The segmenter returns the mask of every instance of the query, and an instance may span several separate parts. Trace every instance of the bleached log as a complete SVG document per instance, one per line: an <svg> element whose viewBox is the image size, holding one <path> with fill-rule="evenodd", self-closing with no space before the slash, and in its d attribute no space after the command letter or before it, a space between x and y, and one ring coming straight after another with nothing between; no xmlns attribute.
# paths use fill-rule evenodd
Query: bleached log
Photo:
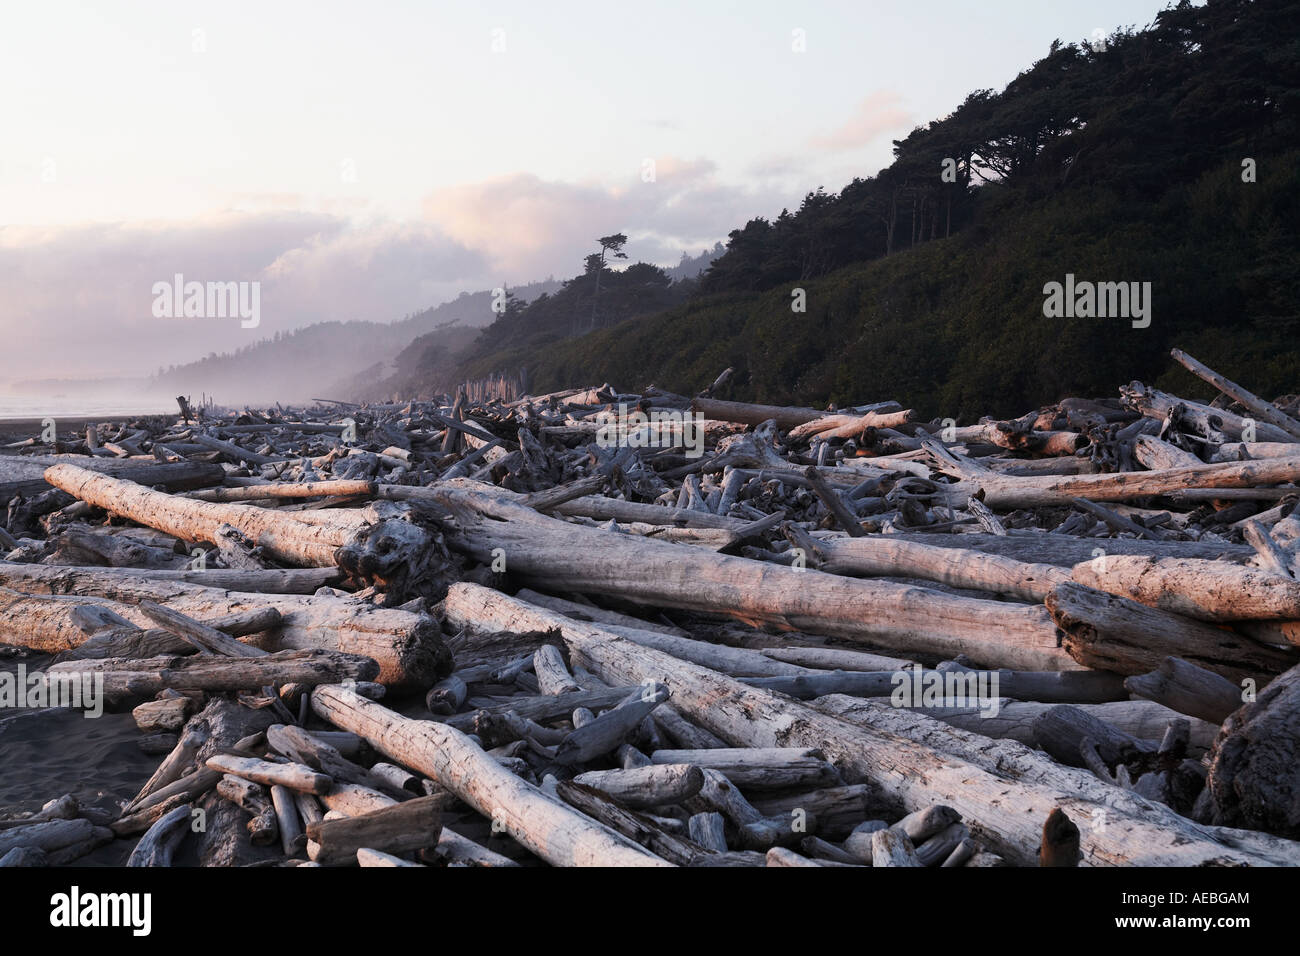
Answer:
<svg viewBox="0 0 1300 956"><path fill-rule="evenodd" d="M1205 381L1243 406L1256 417L1284 431L1292 440L1300 441L1300 423L1283 412L1274 405L1256 396L1179 349L1172 349L1170 354L1178 362L1198 377Z"/></svg>
<svg viewBox="0 0 1300 956"><path fill-rule="evenodd" d="M355 856L358 866L365 868L399 868L410 867L421 868L423 864L413 862L392 854L369 848L359 848L356 852Z"/></svg>
<svg viewBox="0 0 1300 956"><path fill-rule="evenodd" d="M1158 668L1167 656L1178 656L1234 681L1283 671L1297 655L1276 650L1211 624L1069 581L1056 587L1045 603L1065 634L1064 647L1081 664L1126 675L1142 674ZM1163 600L1148 593L1155 600Z"/></svg>
<svg viewBox="0 0 1300 956"><path fill-rule="evenodd" d="M1072 575L1074 582L1129 598L1168 611L1210 622L1229 622L1241 620L1290 620L1300 618L1300 582L1262 569L1194 559L1157 559L1132 556L1106 555L1075 567Z"/></svg>
<svg viewBox="0 0 1300 956"><path fill-rule="evenodd" d="M294 856L306 846L307 839L292 791L283 785L270 785L270 792L273 808L275 814L283 852L287 856Z"/></svg>
<svg viewBox="0 0 1300 956"><path fill-rule="evenodd" d="M819 539L816 544L824 557L818 569L832 573L874 576L898 575L936 581L953 586L1002 593L1029 601L1041 601L1056 583L1069 579L1069 572L1051 565L1025 563L1008 558L947 548L930 547L913 541L898 541L892 536L870 536L850 539Z"/></svg>
<svg viewBox="0 0 1300 956"><path fill-rule="evenodd" d="M663 865L664 861L548 796L499 765L457 730L432 722L410 720L339 686L319 687L312 695L313 710L324 720L365 737L371 745L394 760L424 774L483 813L535 854L554 865Z"/></svg>
<svg viewBox="0 0 1300 956"><path fill-rule="evenodd" d="M98 632L76 647L60 653L58 660L63 661L113 657L128 658L142 658L195 652L196 647L169 630L160 628L140 629L133 626L113 628ZM282 622L281 614L274 607L262 607L202 622L207 626L234 637L256 634L279 627Z"/></svg>
<svg viewBox="0 0 1300 956"><path fill-rule="evenodd" d="M901 832L892 828L875 831L872 835L872 867L919 867L923 865L917 856L916 851L909 838Z"/></svg>
<svg viewBox="0 0 1300 956"><path fill-rule="evenodd" d="M1138 436L1134 441L1133 453L1137 461L1149 470L1160 470L1202 464L1201 460L1195 455L1177 447L1152 435L1143 434ZM1294 447L1289 453L1294 455ZM1220 459L1221 460L1238 460L1234 459Z"/></svg>
<svg viewBox="0 0 1300 956"><path fill-rule="evenodd" d="M1002 696L1025 700L1092 703L1124 699L1126 695L1121 677L1101 671L1029 672L958 669L945 672L920 670L880 672L843 671L770 678L741 678L742 683L802 699L810 699L831 694L846 694L865 697L891 697L898 691L903 701L917 707L927 700L927 690L933 693L939 706L956 696L965 699Z"/></svg>
<svg viewBox="0 0 1300 956"><path fill-rule="evenodd" d="M527 588L522 588L516 594L520 599L536 605L554 610L576 619L618 625L683 637L689 637L688 633L680 628L645 620L615 611L567 600L549 595L542 594Z"/></svg>
<svg viewBox="0 0 1300 956"><path fill-rule="evenodd" d="M201 587L178 581L153 581L136 577L97 573L102 569L62 568L0 562L0 586L53 595L92 595L132 605L148 599L202 621L270 606L281 614L282 624L260 644L266 651L320 648L373 658L380 666L379 681L389 686L425 686L450 672L452 660L436 621L427 616L348 599L309 596L248 594ZM87 636L82 632L70 633L65 625L61 642L50 641L47 650L62 650L80 643ZM135 621L145 627L150 622L140 614ZM134 610L124 610L122 615L137 614Z"/></svg>
<svg viewBox="0 0 1300 956"><path fill-rule="evenodd" d="M979 533L945 534L906 532L888 535L888 539L929 545L933 547L972 551L1001 556L1028 563L1039 563L1069 568L1104 554L1112 555L1128 554L1173 557L1219 559L1242 564L1254 554L1250 547L1226 542L1176 541L1155 541L1117 538L1095 539L1023 530L1003 536Z"/></svg>
<svg viewBox="0 0 1300 956"><path fill-rule="evenodd" d="M668 698L668 691L662 686L652 683L634 691L618 704L583 726L577 727L562 738L556 749L556 761L570 766L583 763L614 750L628 738L651 712Z"/></svg>
<svg viewBox="0 0 1300 956"><path fill-rule="evenodd" d="M257 658L219 658L212 655L166 657L138 660L109 658L65 662L51 665L45 672L49 679L75 678L88 674L102 675L104 694L110 698L151 696L165 689L216 691L258 690L263 687L294 683L312 686L323 683L335 683L345 679L367 680L378 674L378 666L371 658L318 650L274 652Z"/></svg>
<svg viewBox="0 0 1300 956"><path fill-rule="evenodd" d="M1038 746L1033 730L1033 721L1056 704L1033 701L997 700L996 713L988 707L909 707L915 712L969 732L992 738L1014 740L1031 747ZM1085 711L1133 736L1154 742L1161 741L1170 721L1179 717L1179 711L1151 700L1126 700L1095 704L1074 704ZM1219 729L1219 724L1200 719L1191 721L1189 747L1199 754L1209 750Z"/></svg>
<svg viewBox="0 0 1300 956"><path fill-rule="evenodd" d="M655 761L657 765L630 769L585 772L574 777L574 782L599 789L629 808L637 809L676 804L698 793L704 784L703 774L698 767L686 762Z"/></svg>
<svg viewBox="0 0 1300 956"><path fill-rule="evenodd" d="M1137 382L1120 388L1124 403L1148 417L1163 421L1168 420L1179 408L1184 417L1195 422L1206 436L1218 432L1235 441L1243 440L1243 435L1249 432L1252 420L1232 412L1181 398ZM1267 421L1254 422L1254 436L1260 440L1285 442L1295 440L1287 431ZM1223 380L1228 386L1233 384Z"/></svg>
<svg viewBox="0 0 1300 956"><path fill-rule="evenodd" d="M1244 703L1242 688L1217 674L1172 656L1166 658L1157 669L1149 673L1129 677L1125 682L1125 687L1134 694L1159 703L1178 712L1219 725Z"/></svg>
<svg viewBox="0 0 1300 956"><path fill-rule="evenodd" d="M807 867L820 868L823 864L815 860L781 847L774 847L765 852L766 866L773 867Z"/></svg>
<svg viewBox="0 0 1300 956"><path fill-rule="evenodd" d="M945 487L945 500L958 507L970 496L982 490L984 503L997 510L1069 505L1075 497L1093 501L1122 501L1142 497L1173 494L1198 489L1250 489L1300 480L1300 456L1234 463L1192 465L1154 471L1068 476L1017 476L970 470L960 471L962 480Z"/></svg>
<svg viewBox="0 0 1300 956"><path fill-rule="evenodd" d="M445 797L428 795L341 820L314 822L306 827L307 837L316 847L309 846L309 858L323 865L341 865L357 863L359 849L365 848L400 853L437 845L442 827L442 813Z"/></svg>
<svg viewBox="0 0 1300 956"><path fill-rule="evenodd" d="M208 758L206 765L209 769L223 773L236 775L268 787L281 786L290 790L316 794L327 794L334 783L328 776L313 771L310 767L294 763L274 763L256 758L235 756L230 754L218 754Z"/></svg>
<svg viewBox="0 0 1300 956"><path fill-rule="evenodd" d="M1107 787L1103 800L1089 799L1083 794L1100 795L1101 783L1085 773L1064 768L1011 742L997 742L991 749L1010 748L1016 759L981 765L886 731L863 728L624 640L597 627L576 622L474 585L458 584L451 587L444 608L453 621L495 629L560 627L572 656L607 681L638 681L652 676L670 686L676 707L706 728L739 746L818 746L849 780L869 780L905 809L914 811L940 801L959 810L979 839L1015 861L1030 863L1037 857L1041 822L1057 806L1090 823L1084 849L1088 864L1154 864L1186 862L1300 863L1300 845L1276 841L1256 841L1243 850L1237 834L1194 825L1167 808ZM892 723L904 727L934 726L935 740L957 738L964 732L903 710L885 708ZM1096 825L1104 807L1106 826Z"/></svg>
<svg viewBox="0 0 1300 956"><path fill-rule="evenodd" d="M914 661L846 649L823 647L804 647L792 646L777 648L758 648L759 653L776 660L809 668L824 670L885 671L901 670L917 666Z"/></svg>
<svg viewBox="0 0 1300 956"><path fill-rule="evenodd" d="M151 601L142 601L139 606L140 611L151 620L195 646L198 651L235 658L253 658L265 656L267 651L242 643L214 628Z"/></svg>
<svg viewBox="0 0 1300 956"><path fill-rule="evenodd" d="M495 548L504 549L511 572L541 587L613 595L638 603L731 614L742 619L948 656L964 653L981 663L1027 669L1078 669L1073 660L1058 647L1057 631L1044 608L954 597L931 590L781 567L687 547L579 527L544 517L507 499L503 494L455 481L429 489L454 513L456 527L446 531L450 545L487 564ZM864 605L873 608L870 616L860 613Z"/></svg>
<svg viewBox="0 0 1300 956"><path fill-rule="evenodd" d="M416 589L439 578L447 560L439 541L417 525L392 516L393 509L405 507L383 502L383 510L374 506L358 510L328 509L314 514L265 509L245 505L202 502L175 496L64 464L47 469L45 480L86 502L188 541L203 540L222 547L227 541L227 525L273 557L291 564L309 567L337 565L366 584L377 584L388 590Z"/></svg>
<svg viewBox="0 0 1300 956"><path fill-rule="evenodd" d="M268 789L236 776L227 773L216 785L216 792L251 815L246 827L253 845L266 846L279 840L279 822Z"/></svg>
<svg viewBox="0 0 1300 956"><path fill-rule="evenodd" d="M581 690L570 674L560 651L552 645L544 645L534 653L534 671L541 694L552 695L574 692Z"/></svg>
<svg viewBox="0 0 1300 956"><path fill-rule="evenodd" d="M339 497L369 497L376 493L378 486L376 482L368 480L347 479L309 482L267 482L249 486L212 488L187 493L185 497L201 501L225 503L242 502L271 498L275 499Z"/></svg>
<svg viewBox="0 0 1300 956"><path fill-rule="evenodd" d="M694 750L657 750L649 757L654 765L689 765L717 770L741 790L774 790L836 786L843 782L834 767L826 761L820 751L810 748L737 748Z"/></svg>

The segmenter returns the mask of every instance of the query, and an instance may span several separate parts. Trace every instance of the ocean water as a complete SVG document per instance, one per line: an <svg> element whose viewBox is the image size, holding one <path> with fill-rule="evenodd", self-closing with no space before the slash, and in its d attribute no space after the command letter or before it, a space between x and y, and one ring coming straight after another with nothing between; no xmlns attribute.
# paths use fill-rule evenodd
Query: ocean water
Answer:
<svg viewBox="0 0 1300 956"><path fill-rule="evenodd" d="M179 414L175 402L159 398L119 396L108 398L98 398L75 396L45 396L0 394L0 421L23 419L64 418L103 417L107 419L138 415Z"/></svg>

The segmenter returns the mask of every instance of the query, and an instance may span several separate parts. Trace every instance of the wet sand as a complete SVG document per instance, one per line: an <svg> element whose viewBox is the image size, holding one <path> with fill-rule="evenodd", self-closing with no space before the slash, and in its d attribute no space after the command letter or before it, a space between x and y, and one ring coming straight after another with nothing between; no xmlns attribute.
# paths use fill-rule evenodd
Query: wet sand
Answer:
<svg viewBox="0 0 1300 956"><path fill-rule="evenodd" d="M136 744L141 736L129 711L90 718L67 708L0 708L0 816L39 809L47 802L69 792L84 807L96 807L115 815L120 801L131 800L153 773L163 757L145 754ZM136 841L116 840L77 860L77 866L123 866ZM41 655L19 659L0 658L0 670L15 674L21 662L28 674L49 664L51 656Z"/></svg>

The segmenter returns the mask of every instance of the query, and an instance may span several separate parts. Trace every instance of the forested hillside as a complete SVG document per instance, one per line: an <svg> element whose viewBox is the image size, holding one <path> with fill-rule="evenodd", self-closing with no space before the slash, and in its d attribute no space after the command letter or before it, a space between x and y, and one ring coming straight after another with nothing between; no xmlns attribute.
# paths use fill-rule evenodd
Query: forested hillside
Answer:
<svg viewBox="0 0 1300 956"><path fill-rule="evenodd" d="M812 191L798 210L740 227L687 300L651 316L667 288L649 271L626 280L635 292L619 308L638 316L610 326L623 312L600 309L595 331L586 333L593 269L501 324L465 356L459 372L469 375L526 364L534 391L608 380L630 389L654 383L685 392L705 386L724 367L733 365L735 397L802 404L892 398L934 414L1010 413L1069 394L1112 394L1116 385L1138 377L1187 384L1169 370L1168 348L1176 344L1270 394L1294 389L1300 378L1300 234L1300 5L1279 0L1214 0L1200 7L1184 3L1163 12L1147 30L1117 32L1101 44L1059 43L1000 92L976 90L952 113L896 142L894 163L874 177L857 179L838 194ZM1045 318L1044 285L1069 275L1093 282L1151 282L1151 323L1140 329L1124 318ZM793 310L801 288L807 311Z"/></svg>

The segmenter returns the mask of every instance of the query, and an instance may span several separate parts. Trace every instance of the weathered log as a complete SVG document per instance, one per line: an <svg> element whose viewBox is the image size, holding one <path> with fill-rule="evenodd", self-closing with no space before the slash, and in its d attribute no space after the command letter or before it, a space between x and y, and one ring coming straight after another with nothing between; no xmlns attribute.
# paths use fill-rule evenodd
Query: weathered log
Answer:
<svg viewBox="0 0 1300 956"><path fill-rule="evenodd" d="M1083 741L1089 741L1107 767L1126 762L1143 753L1153 753L1156 748L1150 743L1144 743L1074 705L1056 705L1046 710L1035 719L1033 728L1036 741L1041 748L1062 763L1077 767L1086 765L1083 759Z"/></svg>
<svg viewBox="0 0 1300 956"><path fill-rule="evenodd" d="M267 788L227 773L216 785L216 792L251 815L247 825L251 842L255 845L264 846L279 841L279 829L278 820Z"/></svg>
<svg viewBox="0 0 1300 956"><path fill-rule="evenodd" d="M1300 665L1273 680L1252 703L1248 703L1228 717L1210 755L1207 785L1213 823L1262 830L1293 839L1300 838L1300 707Z"/></svg>
<svg viewBox="0 0 1300 956"><path fill-rule="evenodd" d="M303 850L307 841L293 791L280 784L274 784L269 787L274 813L277 820L277 828L280 836L282 849L286 856L293 856Z"/></svg>
<svg viewBox="0 0 1300 956"><path fill-rule="evenodd" d="M163 657L139 660L110 658L65 662L51 665L46 671L47 676L102 674L104 693L111 698L153 695L164 689L218 691L258 690L263 687L294 683L312 686L349 679L367 681L378 674L378 665L369 658L316 649L270 653L258 658L220 658L210 655L182 657Z"/></svg>
<svg viewBox="0 0 1300 956"><path fill-rule="evenodd" d="M680 637L690 637L687 632L679 628L588 604L584 604L545 594L526 588L521 588L515 593L518 598L533 604L554 610L576 619L617 625L668 634Z"/></svg>
<svg viewBox="0 0 1300 956"><path fill-rule="evenodd" d="M141 629L133 627L111 628L96 633L78 646L60 653L58 660L65 661L115 657L122 658L139 658L194 653L196 647L171 631L160 628ZM283 622L279 611L273 607L255 608L203 622L207 626L232 637L261 633L278 627Z"/></svg>
<svg viewBox="0 0 1300 956"><path fill-rule="evenodd" d="M601 790L625 806L634 809L676 804L698 793L704 784L704 777L699 768L686 762L673 762L657 761L656 765L629 769L584 772L573 778L574 782Z"/></svg>
<svg viewBox="0 0 1300 956"><path fill-rule="evenodd" d="M346 599L330 597L248 594L201 587L177 581L153 581L135 577L99 573L99 569L59 568L0 562L0 585L54 595L94 595L132 605L149 599L202 621L270 606L282 615L282 623L261 645L266 651L320 648L369 657L380 663L379 681L389 686L426 686L450 672L452 660L436 621L427 616ZM48 650L64 650L85 640L84 632L71 633L66 623L58 633L62 638ZM148 623L141 614L139 622Z"/></svg>
<svg viewBox="0 0 1300 956"><path fill-rule="evenodd" d="M818 568L831 573L880 576L897 575L937 581L957 587L978 589L1005 594L1030 601L1041 601L1056 583L1069 579L1069 573L1052 565L1027 563L1008 558L949 548L930 547L919 542L895 540L896 536L870 536L853 539L818 539L817 545L824 557Z"/></svg>
<svg viewBox="0 0 1300 956"><path fill-rule="evenodd" d="M442 796L426 796L378 809L366 814L339 820L314 822L307 827L307 836L315 845L315 850L309 848L309 858L323 865L357 864L359 850L365 848L400 853L437 845L442 827L442 813L446 799Z"/></svg>
<svg viewBox="0 0 1300 956"><path fill-rule="evenodd" d="M1271 863L1300 861L1300 845L1257 841L1240 850L1237 833L1196 826L1167 808L1118 792L1107 792L1104 804L1081 795L1103 786L1090 775L1061 767L1011 742L997 742L993 748L1014 748L1024 769L999 766L997 773L967 759L958 759L890 733L866 729L618 638L612 633L538 609L475 585L459 584L450 588L444 610L460 626L536 628L560 627L573 657L608 681L654 678L670 686L676 706L706 728L739 746L818 746L849 780L870 780L906 809L919 809L941 801L959 810L980 839L1017 861L1029 863L1036 857L1040 841L1039 824L1057 805L1092 823L1083 847L1089 864L1157 864L1177 861ZM901 725L926 726L926 718L887 707L891 719ZM931 720L950 739L964 733ZM1104 805L1107 826L1094 826Z"/></svg>
<svg viewBox="0 0 1300 956"><path fill-rule="evenodd" d="M184 695L142 703L133 709L132 714L138 728L143 732L178 731L185 723L193 702Z"/></svg>
<svg viewBox="0 0 1300 956"><path fill-rule="evenodd" d="M846 649L823 647L793 647L759 648L759 653L776 660L812 669L869 671L900 670L916 666L914 661ZM520 595L520 600L529 600L524 596Z"/></svg>
<svg viewBox="0 0 1300 956"><path fill-rule="evenodd" d="M1068 476L1015 476L968 468L958 471L963 480L945 487L946 500L957 505L980 491L987 506L996 509L1010 509L1068 505L1075 497L1095 501L1121 501L1142 497L1174 494L1199 489L1249 489L1300 480L1300 456L1235 463L1192 465L1154 471Z"/></svg>
<svg viewBox="0 0 1300 956"><path fill-rule="evenodd" d="M1065 635L1064 648L1081 664L1130 676L1156 670L1167 656L1178 656L1234 681L1282 672L1294 660L1295 654L1273 649L1214 625L1069 581L1056 587L1045 603Z"/></svg>
<svg viewBox="0 0 1300 956"><path fill-rule="evenodd" d="M1005 557L1028 563L1038 563L1069 568L1103 554L1112 555L1130 554L1172 557L1219 559L1242 564L1253 555L1253 548L1224 542L1154 541L1116 538L1096 539L1044 532L1018 531L1004 536L978 533L944 534L916 532L903 532L886 536L886 540L929 545L938 548L960 549Z"/></svg>
<svg viewBox="0 0 1300 956"><path fill-rule="evenodd" d="M91 821L83 818L47 821L0 831L0 856L15 848L22 846L41 850L47 854L78 843L92 837L95 826Z"/></svg>
<svg viewBox="0 0 1300 956"><path fill-rule="evenodd" d="M232 774L269 787L280 786L290 790L316 794L327 794L334 783L328 776L315 772L308 766L292 763L274 763L256 758L238 756L227 754L218 754L207 758L206 765L209 769L227 774Z"/></svg>
<svg viewBox="0 0 1300 956"><path fill-rule="evenodd" d="M575 780L559 782L556 789L557 797L587 816L638 844L643 845L661 859L678 866L709 865L713 855L707 849L679 836L665 831L644 814L637 813L623 806L603 791Z"/></svg>
<svg viewBox="0 0 1300 956"><path fill-rule="evenodd" d="M520 865L512 859L480 845L447 827L443 827L437 846L432 853L449 866L467 866L493 868L516 868Z"/></svg>
<svg viewBox="0 0 1300 956"><path fill-rule="evenodd" d="M479 710L474 713L458 714L441 720L445 725L464 732L469 732L473 728L477 713L486 712L495 714L513 712L522 718L543 723L568 716L577 708L603 709L615 706L634 692L636 688L620 687L586 690L560 695L540 695L508 700Z"/></svg>
<svg viewBox="0 0 1300 956"><path fill-rule="evenodd" d="M188 804L177 807L158 819L138 842L126 863L127 867L170 867L175 852L190 826L192 809Z"/></svg>
<svg viewBox="0 0 1300 956"><path fill-rule="evenodd" d="M496 548L504 549L510 571L540 586L581 592L610 594L639 603L725 613L747 620L951 656L964 653L982 663L1031 669L1078 669L1058 645L1057 631L1044 608L958 598L925 589L785 568L687 547L573 526L539 515L495 493L454 482L430 489L455 515L455 528L446 532L451 545L488 564ZM865 619L859 610L870 605L874 613Z"/></svg>
<svg viewBox="0 0 1300 956"><path fill-rule="evenodd" d="M365 868L396 868L413 867L420 868L425 865L404 859L398 856L373 849L364 847L357 850L355 856L358 866Z"/></svg>
<svg viewBox="0 0 1300 956"><path fill-rule="evenodd" d="M653 682L634 691L617 704L586 725L574 729L563 737L556 749L556 761L570 766L583 763L614 750L628 738L651 712L668 698L667 689Z"/></svg>
<svg viewBox="0 0 1300 956"><path fill-rule="evenodd" d="M1134 456L1140 464L1150 470L1169 469L1202 463L1196 456L1152 435L1138 435L1134 442Z"/></svg>
<svg viewBox="0 0 1300 956"><path fill-rule="evenodd" d="M1197 559L1155 559L1148 557L1105 555L1075 567L1072 576L1076 583L1123 596L1168 611L1210 622L1229 622L1241 620L1290 620L1300 618L1300 582L1266 570Z"/></svg>
<svg viewBox="0 0 1300 956"><path fill-rule="evenodd" d="M834 767L826 761L820 751L810 748L728 748L700 750L658 750L649 757L654 764L680 765L686 764L720 771L737 787L743 790L774 790L836 786L843 783Z"/></svg>
<svg viewBox="0 0 1300 956"><path fill-rule="evenodd" d="M1252 420L1226 410L1179 398L1138 382L1120 388L1125 404L1150 418L1165 421L1178 412L1184 420L1194 422L1204 435L1208 436L1219 433L1235 441L1243 440L1243 434L1250 433ZM1295 440L1285 430L1266 421L1254 422L1253 433L1259 440L1284 442ZM1240 389L1224 379L1226 385Z"/></svg>
<svg viewBox="0 0 1300 956"><path fill-rule="evenodd" d="M1038 746L1033 729L1033 721L1056 704L1034 701L997 700L996 713L989 706L943 707L910 707L913 711L966 731L992 738L1014 740L1032 747ZM1095 704L1074 704L1087 712L1135 737L1154 742L1161 740L1170 721L1178 717L1180 712L1150 700L1126 700ZM1199 754L1209 750L1219 729L1218 724L1196 718L1191 724L1189 746ZM813 706L819 706L823 699L818 699Z"/></svg>
<svg viewBox="0 0 1300 956"><path fill-rule="evenodd" d="M338 480L293 483L289 482L266 482L248 486L213 488L188 493L185 497L201 501L227 503L249 501L271 498L277 499L290 498L318 498L334 496L347 497L374 496L378 487L376 482L366 480L346 479Z"/></svg>
<svg viewBox="0 0 1300 956"><path fill-rule="evenodd" d="M1102 671L1031 672L970 670L926 671L916 669L886 672L866 672L848 671L765 678L741 678L743 683L802 699L810 699L831 694L846 694L865 697L896 697L900 706L931 706L929 697L934 696L934 706L960 706L953 699L970 700L976 707L980 701L993 701L1000 697L1061 703L1098 703L1127 697L1121 677Z"/></svg>
<svg viewBox="0 0 1300 956"><path fill-rule="evenodd" d="M364 584L377 584L387 591L414 591L440 580L448 561L439 540L419 527L393 516L394 504L358 510L326 510L307 518L307 512L289 513L237 504L210 503L181 498L65 464L49 468L45 480L89 503L186 540L203 540L220 546L226 542L224 527L230 525L267 554L291 564L310 567L337 565Z"/></svg>
<svg viewBox="0 0 1300 956"><path fill-rule="evenodd" d="M105 459L77 458L77 465L87 470L170 491L182 491L218 484L224 479L225 471L219 464L189 461L166 463L127 461ZM16 495L31 497L49 491L52 487L43 476L45 469L68 459L52 457L20 459L22 469L32 471L31 477L0 481L0 502L7 502Z"/></svg>
<svg viewBox="0 0 1300 956"><path fill-rule="evenodd" d="M555 800L503 768L456 730L436 723L410 720L343 688L332 686L319 688L312 694L312 707L320 718L365 737L376 749L397 761L422 773L473 806L535 854L554 865L662 865L664 861Z"/></svg>
<svg viewBox="0 0 1300 956"><path fill-rule="evenodd" d="M1170 354L1178 362L1198 377L1210 384L1242 405L1256 417L1284 431L1294 440L1300 440L1300 423L1270 403L1260 398L1201 363L1186 353L1178 349L1172 349Z"/></svg>
<svg viewBox="0 0 1300 956"><path fill-rule="evenodd" d="M1199 718L1219 725L1243 704L1243 693L1240 687L1220 675L1194 665L1180 658L1171 656L1162 661L1157 669L1149 673L1129 677L1125 681L1125 687L1134 694L1159 703L1180 713Z"/></svg>
<svg viewBox="0 0 1300 956"><path fill-rule="evenodd" d="M876 831L871 835L872 843L872 867L919 867L923 865L917 856L916 851L909 838L901 832L892 828Z"/></svg>
<svg viewBox="0 0 1300 956"><path fill-rule="evenodd" d="M265 656L267 651L242 643L214 628L151 601L142 601L139 606L140 611L151 620L195 646L197 651L237 658L253 658Z"/></svg>
<svg viewBox="0 0 1300 956"><path fill-rule="evenodd" d="M554 645L544 645L534 653L534 671L541 693L545 695L555 695L580 691L581 689L569 673L567 666L560 651Z"/></svg>

